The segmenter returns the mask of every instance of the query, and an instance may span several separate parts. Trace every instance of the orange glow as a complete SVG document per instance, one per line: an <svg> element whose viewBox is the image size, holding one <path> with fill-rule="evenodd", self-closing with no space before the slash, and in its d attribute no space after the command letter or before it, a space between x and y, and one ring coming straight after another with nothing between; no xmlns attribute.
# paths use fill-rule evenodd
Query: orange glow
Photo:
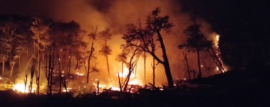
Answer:
<svg viewBox="0 0 270 107"><path fill-rule="evenodd" d="M219 39L220 36L217 34L216 34L214 42L215 46L218 47Z"/></svg>
<svg viewBox="0 0 270 107"><path fill-rule="evenodd" d="M123 68L123 73L121 72L119 72L119 76L122 78L126 78L128 75L129 71L130 70L126 67ZM130 78L134 78L135 76L135 74L133 73L131 73ZM118 76L117 74L116 76Z"/></svg>
<svg viewBox="0 0 270 107"><path fill-rule="evenodd" d="M18 92L25 93L29 93L29 91L28 87L24 87L26 86L22 83L17 83L19 84L15 84L13 88L13 90ZM32 90L31 94L32 93L34 93L36 88L36 85L33 85Z"/></svg>
<svg viewBox="0 0 270 107"><path fill-rule="evenodd" d="M84 75L78 72L75 74L82 76Z"/></svg>

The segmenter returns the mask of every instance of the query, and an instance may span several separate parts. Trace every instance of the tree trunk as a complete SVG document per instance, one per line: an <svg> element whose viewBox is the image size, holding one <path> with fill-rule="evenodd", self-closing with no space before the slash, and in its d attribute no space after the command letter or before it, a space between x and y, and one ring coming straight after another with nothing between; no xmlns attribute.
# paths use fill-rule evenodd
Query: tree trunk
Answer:
<svg viewBox="0 0 270 107"><path fill-rule="evenodd" d="M137 67L138 66L135 66L134 71L134 76L136 79Z"/></svg>
<svg viewBox="0 0 270 107"><path fill-rule="evenodd" d="M48 73L47 80L48 84L47 82L48 86L48 94L51 95L52 95L52 89L51 91L52 81L52 69L53 71L52 66L52 62L51 51L49 55L48 68Z"/></svg>
<svg viewBox="0 0 270 107"><path fill-rule="evenodd" d="M18 67L20 70L21 64L21 54L18 58Z"/></svg>
<svg viewBox="0 0 270 107"><path fill-rule="evenodd" d="M2 63L2 77L4 75L5 71L5 60L3 58Z"/></svg>
<svg viewBox="0 0 270 107"><path fill-rule="evenodd" d="M108 73L110 77L110 70L109 66L108 55L104 56L106 57L107 67Z"/></svg>
<svg viewBox="0 0 270 107"><path fill-rule="evenodd" d="M94 51L93 45L94 47L94 42L92 42L90 53L89 52L88 64L87 77L87 85L89 80L90 66L90 62L92 55L92 54Z"/></svg>
<svg viewBox="0 0 270 107"><path fill-rule="evenodd" d="M146 52L144 50L144 81L146 81Z"/></svg>
<svg viewBox="0 0 270 107"><path fill-rule="evenodd" d="M118 79L120 92L122 92L122 87L120 77L118 72Z"/></svg>
<svg viewBox="0 0 270 107"><path fill-rule="evenodd" d="M108 55L105 55L107 64L107 68L109 76L110 78L110 70L109 66ZM107 44L107 40L105 40L105 46L109 46Z"/></svg>
<svg viewBox="0 0 270 107"><path fill-rule="evenodd" d="M201 79L202 78L201 69L200 57L199 48L197 48L196 52L197 50L197 56L198 68L199 72L198 77L198 79Z"/></svg>
<svg viewBox="0 0 270 107"><path fill-rule="evenodd" d="M39 94L39 93L40 85L39 87L40 83L39 85L40 81L39 83L40 77L40 51L38 49L38 58L37 56L38 60L38 69L36 77L37 91L38 96Z"/></svg>
<svg viewBox="0 0 270 107"><path fill-rule="evenodd" d="M33 79L35 71L35 67L36 61L34 60L32 64L30 76L30 83L29 92L32 93L32 91Z"/></svg>
<svg viewBox="0 0 270 107"><path fill-rule="evenodd" d="M189 69L189 65L187 57L187 55L183 52L184 57L186 64L188 75L190 81L191 79L190 70Z"/></svg>
<svg viewBox="0 0 270 107"><path fill-rule="evenodd" d="M159 42L160 40L161 50L162 48L163 58L164 62L163 63L167 79L168 83L168 85L171 89L173 86L173 79L171 73L169 62L167 57L166 50L165 46L163 42L163 39L159 31L157 31Z"/></svg>
<svg viewBox="0 0 270 107"><path fill-rule="evenodd" d="M24 93L26 91L27 87L27 79L28 75L26 74L24 81L24 87L25 85L24 89Z"/></svg>
<svg viewBox="0 0 270 107"><path fill-rule="evenodd" d="M97 80L97 95L99 95L99 80Z"/></svg>
<svg viewBox="0 0 270 107"><path fill-rule="evenodd" d="M13 73L15 62L11 62L10 66L11 65L10 75L9 76L11 77Z"/></svg>
<svg viewBox="0 0 270 107"><path fill-rule="evenodd" d="M62 88L61 90L62 86L62 76L61 67L61 63L59 55L58 54L59 62L58 60L59 64L58 66L59 68L58 72L59 70L59 94L61 94Z"/></svg>
<svg viewBox="0 0 270 107"><path fill-rule="evenodd" d="M70 74L71 66L71 58L69 54L69 58L68 71L68 76Z"/></svg>
<svg viewBox="0 0 270 107"><path fill-rule="evenodd" d="M122 76L123 78L124 67L124 63L122 61Z"/></svg>
<svg viewBox="0 0 270 107"><path fill-rule="evenodd" d="M155 70L156 66L155 63L155 59L153 57L153 87L155 87Z"/></svg>

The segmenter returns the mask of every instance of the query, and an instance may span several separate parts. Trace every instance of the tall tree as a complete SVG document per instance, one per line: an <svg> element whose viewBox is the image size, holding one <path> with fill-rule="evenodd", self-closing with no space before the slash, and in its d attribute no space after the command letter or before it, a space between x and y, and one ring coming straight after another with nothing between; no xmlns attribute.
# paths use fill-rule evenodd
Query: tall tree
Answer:
<svg viewBox="0 0 270 107"><path fill-rule="evenodd" d="M6 39L4 38L2 37L4 36L0 36L0 40L1 48L0 46L1 50L0 53L0 57L2 64L2 77L4 75L5 71L5 64L9 57L9 54L11 50L11 46L8 44Z"/></svg>
<svg viewBox="0 0 270 107"><path fill-rule="evenodd" d="M41 57L40 52L45 50L50 44L51 43L50 39L48 35L49 27L47 23L43 20L39 18L34 18L34 22L33 20L32 25L30 29L32 31L33 35L34 44L33 44L34 46L36 55L35 60L37 61L38 69L35 73L36 75L37 93L39 94L39 89L40 71Z"/></svg>
<svg viewBox="0 0 270 107"><path fill-rule="evenodd" d="M99 51L104 57L105 55L107 66L107 68L109 76L110 76L110 72L109 63L108 57L111 53L112 50L110 48L107 42L107 41L111 39L112 35L110 32L110 29L106 29L106 30L100 32L99 35L100 39L104 42L102 45L102 47L100 51Z"/></svg>
<svg viewBox="0 0 270 107"><path fill-rule="evenodd" d="M5 60L9 59L10 67L10 75L8 76L12 76L13 71L16 60L17 59L18 59L22 52L22 42L24 39L21 32L19 32L19 28L21 23L16 19L12 17L5 19L4 22L0 25L1 33L1 48L3 48L3 50L1 52L1 57L3 65L2 68L3 71L2 71L4 74Z"/></svg>
<svg viewBox="0 0 270 107"><path fill-rule="evenodd" d="M90 63L92 56L93 58L93 53L95 49L94 50L94 45L96 41L97 33L97 28L95 29L91 32L90 33L88 36L89 36L92 42L91 45L89 54L87 63L88 65L87 73L87 77L86 80L87 78L87 83L88 85L90 70Z"/></svg>
<svg viewBox="0 0 270 107"><path fill-rule="evenodd" d="M170 21L169 23L169 16L159 16L160 12L161 12L160 8L155 8L148 16L146 20L146 27L144 28L141 27L141 23L139 21L139 26L137 26L133 24L127 24L127 31L122 38L125 40L127 45L131 47L135 47L139 48L148 53L155 58L158 62L164 66L165 72L167 78L168 84L169 87L173 87L173 78L172 78L170 66L166 51L166 50L163 38L161 34L162 32L169 33L171 28L174 26ZM162 51L163 55L163 60L158 57L154 52L154 50L153 46L156 41L160 44L160 47Z"/></svg>
<svg viewBox="0 0 270 107"><path fill-rule="evenodd" d="M196 52L197 56L198 68L199 73L198 76L199 79L202 78L201 66L200 51L206 50L207 49L213 45L212 41L205 41L203 37L203 35L200 31L200 26L196 24L194 25L192 25L185 29L184 32L188 37L187 41L186 42L186 43L179 45L180 50L181 49L185 48L188 52Z"/></svg>

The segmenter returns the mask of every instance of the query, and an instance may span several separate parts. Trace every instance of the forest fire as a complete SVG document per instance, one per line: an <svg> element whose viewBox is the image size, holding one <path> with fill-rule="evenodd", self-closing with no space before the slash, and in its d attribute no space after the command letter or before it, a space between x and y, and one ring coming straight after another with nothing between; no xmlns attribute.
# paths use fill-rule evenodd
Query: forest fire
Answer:
<svg viewBox="0 0 270 107"><path fill-rule="evenodd" d="M117 32L124 34L120 36L111 32L116 32L108 28L100 30L96 29L85 31L81 28L79 24L73 21L68 23L64 22L62 23L52 22L38 18L31 19L31 22L24 22L29 24L24 25L28 25L26 34L19 34L23 31L17 31L18 34L12 36L22 35L32 39L31 43L23 42L24 38L16 37L14 44L0 42L3 44L8 44L8 47L18 45L30 51L20 53L13 56L9 58L10 53L0 53L8 55L2 55L3 66L2 75L4 75L5 69L5 62L11 62L16 64L16 73L21 74L17 79L24 77L23 82L17 82L14 86L13 90L24 93L39 93L41 84L47 89L47 93L53 94L51 93L71 92L71 90L86 91L87 92L96 91L100 93L106 90L121 91L126 92L135 93L135 88L141 88L150 84L153 87L161 86L167 81L166 86L173 88L174 86L174 75L178 72L180 63L176 58L167 56L175 54L175 50L165 49L169 47L164 41L168 42L170 40L163 39L163 31L168 32L173 27L172 23L168 21L169 17L165 16L159 16L160 8L156 8L145 21L153 23L146 23L144 27L131 24L127 25L126 32ZM214 42L214 48L212 53L212 57L216 64L222 63L218 47L219 35L216 35ZM196 75L201 75L201 69L205 69L210 65L208 70L212 72L215 66L211 63L204 64L199 62L197 67L192 66L191 69L198 69L195 74L195 70L193 70L194 79L198 77ZM187 43L185 51L191 49L191 50L202 51L206 51L204 46L201 50L199 50L199 45L191 44L202 42L194 41L196 42ZM192 39L197 40L208 41L209 37L202 39ZM5 75L11 77L14 69L12 68L9 75ZM116 43L112 42L112 38L117 38ZM149 28L152 26L156 26L161 29ZM114 65L119 62L122 66L122 67ZM34 49L27 47L34 44ZM16 50L18 47L12 47L12 50ZM183 78L188 78L184 75L179 75ZM198 55L198 60L200 59L205 60ZM218 71L223 65L217 67ZM20 61L24 61L28 63L20 63ZM120 37L123 41L119 42L118 43ZM189 65L194 65L198 63L192 63ZM154 32L149 34L144 32ZM161 24L154 23L155 22L160 22ZM164 29L162 25L166 25ZM161 20L162 19L166 19L167 21ZM139 22L140 26L143 23ZM120 48L122 50L116 50ZM189 34L193 33L185 33Z"/></svg>

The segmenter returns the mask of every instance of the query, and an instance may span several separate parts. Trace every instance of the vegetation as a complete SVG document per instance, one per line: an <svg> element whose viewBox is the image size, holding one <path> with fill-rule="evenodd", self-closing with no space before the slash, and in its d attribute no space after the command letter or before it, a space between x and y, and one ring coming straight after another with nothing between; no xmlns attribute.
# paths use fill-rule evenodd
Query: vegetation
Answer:
<svg viewBox="0 0 270 107"><path fill-rule="evenodd" d="M134 47L139 48L154 57L158 62L164 66L165 72L167 78L168 84L169 87L173 87L173 79L171 73L169 62L167 55L165 46L161 32L163 31L167 33L169 33L171 28L173 27L173 24L169 22L169 16L159 16L160 12L160 8L156 8L156 9L152 11L150 15L149 14L146 20L146 27L144 28L142 28L141 24L139 21L139 26L137 26L133 24L127 24L127 31L122 38L125 40L128 47ZM159 42L163 55L163 60L162 60L154 53L156 48L154 44L155 44L156 40Z"/></svg>

